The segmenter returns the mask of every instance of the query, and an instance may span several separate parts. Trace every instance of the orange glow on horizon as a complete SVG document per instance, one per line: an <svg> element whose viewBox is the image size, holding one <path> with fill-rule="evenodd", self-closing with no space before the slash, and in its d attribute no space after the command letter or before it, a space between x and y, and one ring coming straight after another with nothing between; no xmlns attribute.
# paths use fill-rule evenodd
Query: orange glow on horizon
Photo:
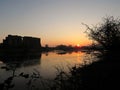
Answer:
<svg viewBox="0 0 120 90"><path fill-rule="evenodd" d="M71 34L65 37L66 36L62 36L59 38L53 38L56 36L52 36L54 37L48 39L44 38L41 38L41 42L42 46L45 46L46 44L50 47L54 47L58 45L65 45L69 46L70 45L74 47L75 46L80 46L78 47L86 46L90 45L92 43L90 39L88 39L88 37L83 33L76 35Z"/></svg>
<svg viewBox="0 0 120 90"><path fill-rule="evenodd" d="M87 46L91 44L92 42L89 40L85 40L81 41L75 40L77 41L69 42L70 41L66 42L61 42L63 41L59 42L61 41L56 42L52 41L54 42L49 42L51 41L44 43L46 42L42 43L42 46L45 46L47 43L49 47L54 47L58 45L62 45L60 44L65 45L67 45L68 47L68 45L80 47L83 46ZM77 43L79 44L76 44Z"/></svg>

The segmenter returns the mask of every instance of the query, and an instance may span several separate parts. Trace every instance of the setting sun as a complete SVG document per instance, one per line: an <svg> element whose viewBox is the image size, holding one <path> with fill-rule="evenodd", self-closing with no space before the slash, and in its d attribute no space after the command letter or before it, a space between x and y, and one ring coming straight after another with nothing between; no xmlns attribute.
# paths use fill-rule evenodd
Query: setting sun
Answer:
<svg viewBox="0 0 120 90"><path fill-rule="evenodd" d="M80 47L80 44L75 45L78 47Z"/></svg>

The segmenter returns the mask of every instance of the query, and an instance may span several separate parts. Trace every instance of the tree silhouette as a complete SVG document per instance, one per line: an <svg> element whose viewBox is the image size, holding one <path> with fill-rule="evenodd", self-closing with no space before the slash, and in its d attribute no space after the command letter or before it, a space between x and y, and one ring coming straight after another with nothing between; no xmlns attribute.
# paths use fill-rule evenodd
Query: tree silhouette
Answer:
<svg viewBox="0 0 120 90"><path fill-rule="evenodd" d="M120 48L120 19L117 18L116 20L113 16L109 16L111 17L103 18L103 23L102 23L97 26L93 26L93 28L90 28L88 25L84 24L87 28L87 31L86 31L88 35L90 38L91 39L96 41L103 46L105 50L113 51L116 50L120 50L119 46Z"/></svg>

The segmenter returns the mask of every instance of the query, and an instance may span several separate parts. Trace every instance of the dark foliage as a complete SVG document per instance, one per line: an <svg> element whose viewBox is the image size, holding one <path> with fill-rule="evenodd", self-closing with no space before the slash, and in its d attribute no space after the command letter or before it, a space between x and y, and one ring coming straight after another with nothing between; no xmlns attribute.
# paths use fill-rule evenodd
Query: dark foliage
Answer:
<svg viewBox="0 0 120 90"><path fill-rule="evenodd" d="M85 24L83 25L86 25L88 31L87 32L90 38L93 40L97 41L98 44L103 46L103 48L102 50L98 50L101 52L98 58L99 58L99 61L93 63L88 65L84 65L83 67L74 67L70 68L70 73L66 75L66 73L62 71L56 77L57 85L55 85L57 89L53 89L56 90L93 90L107 90L111 89L113 90L120 89L119 85L120 77L120 58L119 54L120 46L120 21L119 19L115 19L112 17L107 17L106 19L105 17L103 23L98 26L98 27L96 26L92 28ZM58 83L60 84L57 84Z"/></svg>
<svg viewBox="0 0 120 90"><path fill-rule="evenodd" d="M87 29L87 33L91 39L96 41L104 47L104 49L111 51L115 50L119 50L118 49L120 50L119 46L120 46L120 19L114 19L114 18L113 16L109 16L111 17L104 18L103 23L102 23L97 26L93 26L95 27L91 28L87 25L85 24L83 25L86 25Z"/></svg>
<svg viewBox="0 0 120 90"><path fill-rule="evenodd" d="M70 44L70 46L63 45L59 45L55 47L56 50L60 50L67 51L72 51L73 49L73 48Z"/></svg>

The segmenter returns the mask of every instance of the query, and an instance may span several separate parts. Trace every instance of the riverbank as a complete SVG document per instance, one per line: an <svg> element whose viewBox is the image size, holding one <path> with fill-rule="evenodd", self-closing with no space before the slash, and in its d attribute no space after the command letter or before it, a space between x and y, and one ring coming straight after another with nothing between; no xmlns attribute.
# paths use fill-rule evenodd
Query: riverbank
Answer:
<svg viewBox="0 0 120 90"><path fill-rule="evenodd" d="M92 90L90 89L95 90L114 89L112 90L117 89L119 89L120 88L119 86L120 76L119 72L120 74L120 61L119 61L120 59L119 54L111 53L107 53L105 54L104 54L100 56L99 57L99 61L95 62L92 62L94 63L87 65L82 66L84 67L79 67L73 66L75 67L70 68L70 72L68 74L62 70L61 71L59 74L60 75L55 78L57 78L56 81L57 82L55 86L57 87L55 88L61 88L58 90ZM58 82L59 84L59 85L57 84Z"/></svg>

